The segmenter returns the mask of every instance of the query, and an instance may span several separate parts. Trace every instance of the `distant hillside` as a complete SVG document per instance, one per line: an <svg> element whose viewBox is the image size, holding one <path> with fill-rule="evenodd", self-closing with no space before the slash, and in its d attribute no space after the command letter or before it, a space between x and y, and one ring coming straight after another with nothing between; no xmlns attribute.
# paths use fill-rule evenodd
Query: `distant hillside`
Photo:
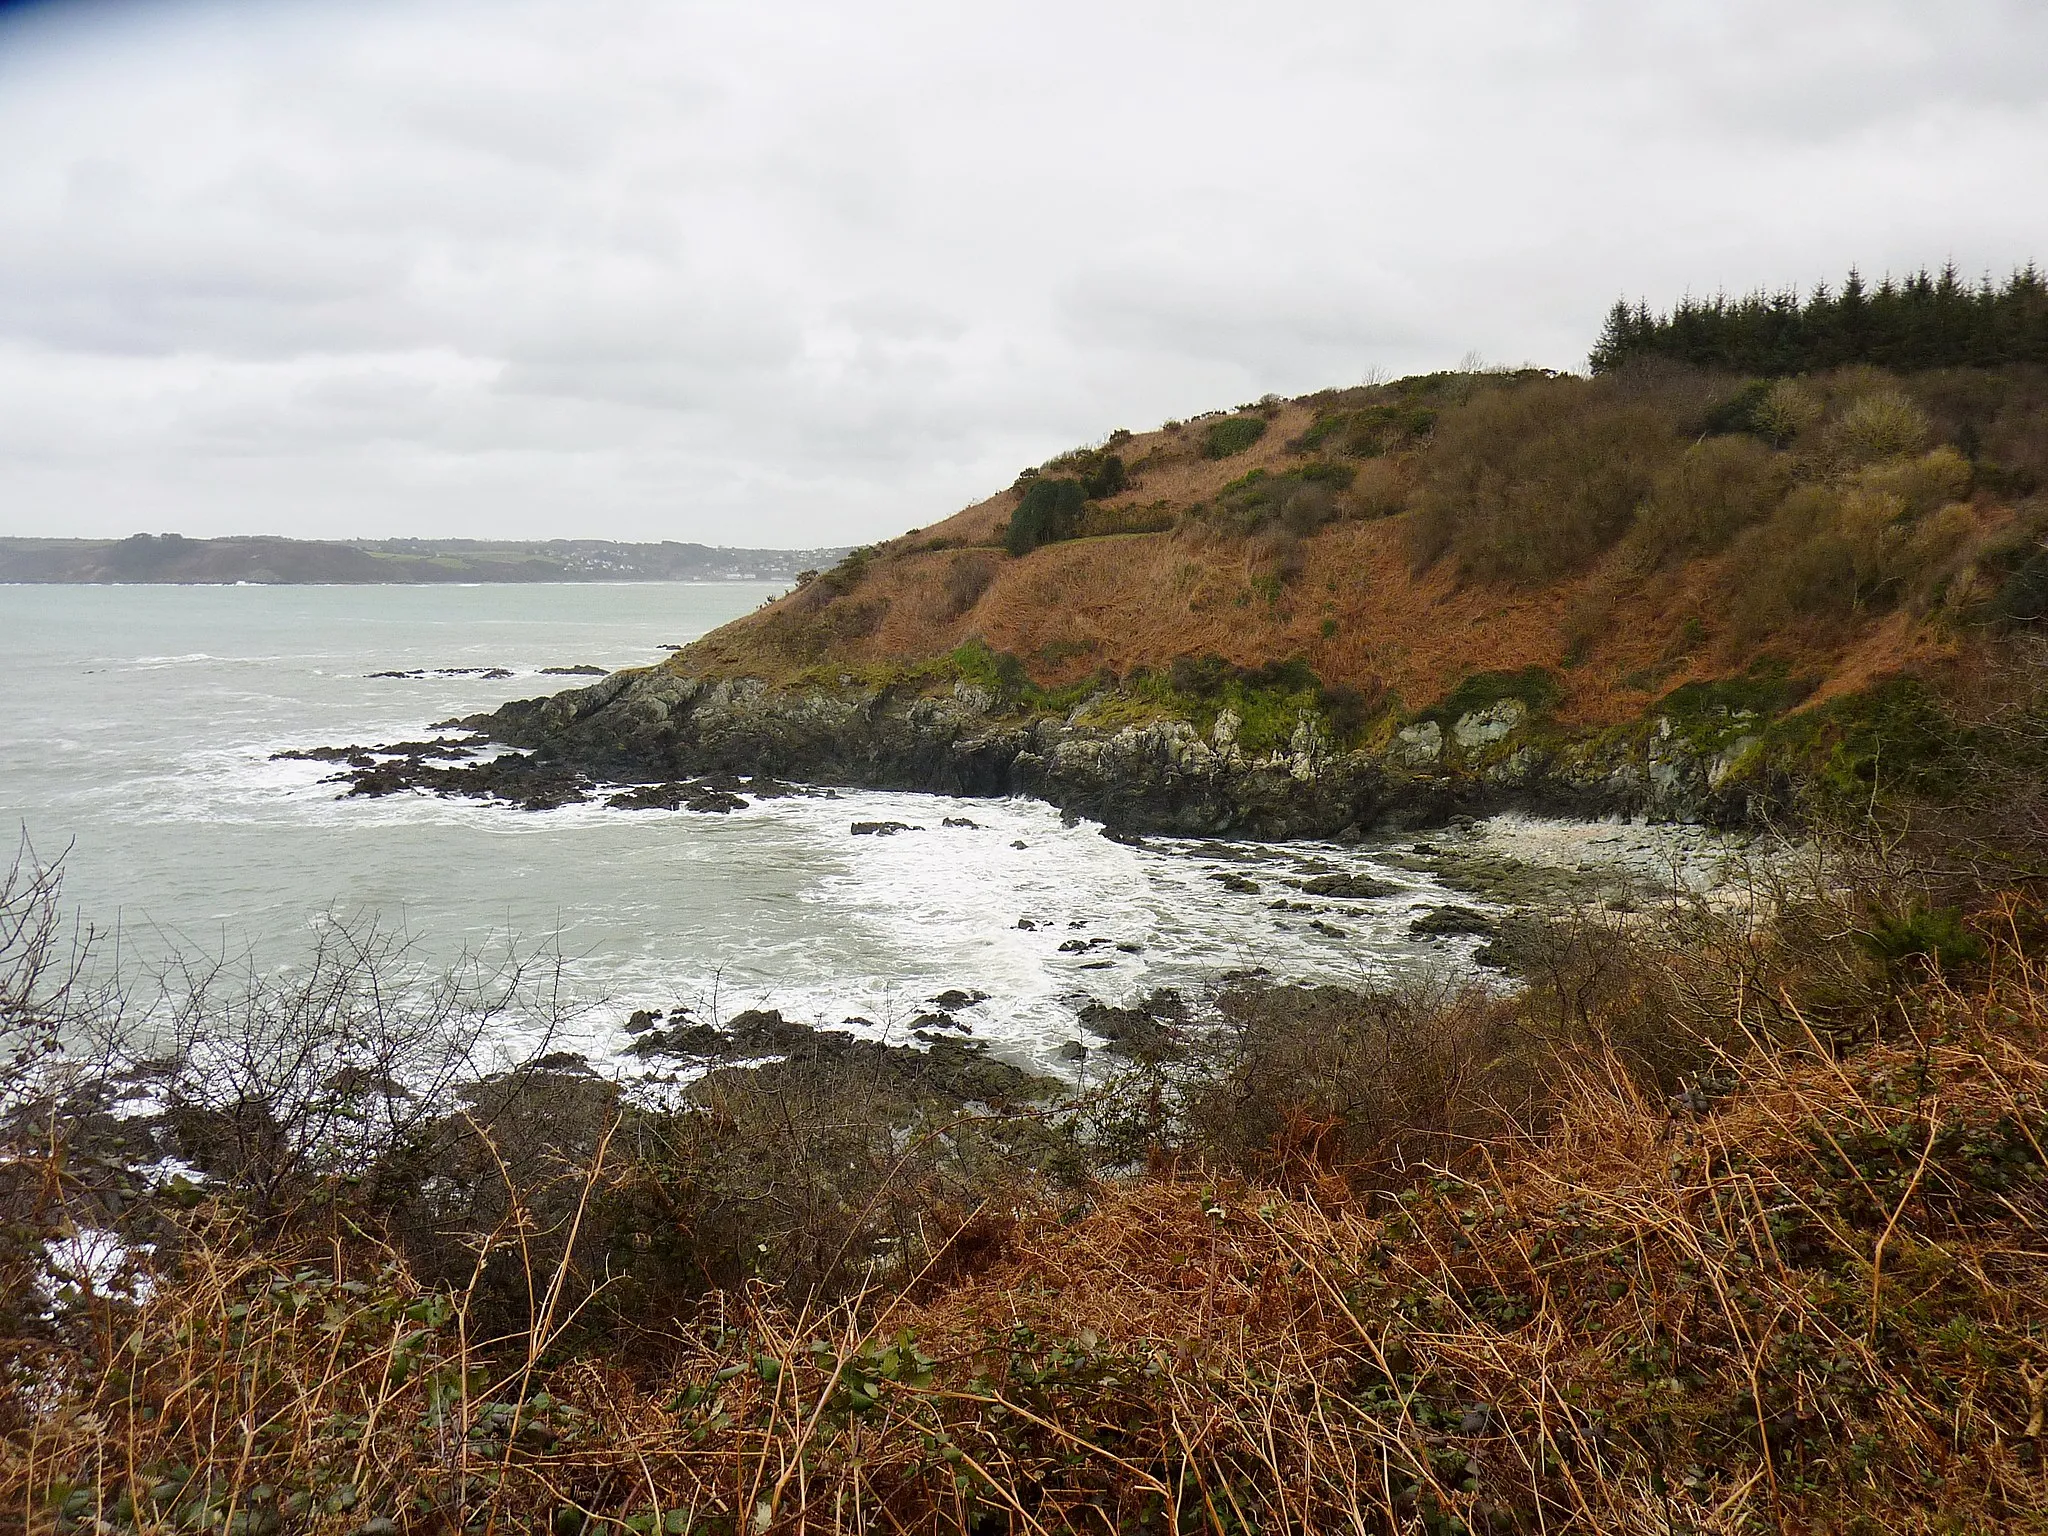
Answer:
<svg viewBox="0 0 2048 1536"><path fill-rule="evenodd" d="M643 580L705 581L732 580L793 581L804 572L829 566L846 554L846 549L780 550L718 548L691 543L623 543L601 540L500 541L407 539L345 542L308 541L271 537L188 539L176 534L139 534L118 541L0 538L0 583L329 583L333 584Z"/></svg>

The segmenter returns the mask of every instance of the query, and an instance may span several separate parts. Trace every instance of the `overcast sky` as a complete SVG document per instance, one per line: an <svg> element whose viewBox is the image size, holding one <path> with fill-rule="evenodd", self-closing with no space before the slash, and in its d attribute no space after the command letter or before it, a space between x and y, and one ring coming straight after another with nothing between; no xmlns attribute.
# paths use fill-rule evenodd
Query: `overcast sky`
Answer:
<svg viewBox="0 0 2048 1536"><path fill-rule="evenodd" d="M1371 3L1367 0L692 4L682 0L76 0L0 12L0 533L587 536L765 545L848 543L935 521L1065 446L1253 397L1484 360L1578 368L1612 299L1795 284L1955 259L1969 275L2048 258L2048 6L2034 0Z"/></svg>

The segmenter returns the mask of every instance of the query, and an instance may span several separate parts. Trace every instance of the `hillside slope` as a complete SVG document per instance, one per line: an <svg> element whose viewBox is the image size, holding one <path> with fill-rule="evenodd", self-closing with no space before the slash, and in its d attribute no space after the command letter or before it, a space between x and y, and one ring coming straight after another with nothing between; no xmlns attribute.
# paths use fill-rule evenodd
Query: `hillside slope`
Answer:
<svg viewBox="0 0 2048 1536"><path fill-rule="evenodd" d="M656 777L714 767L980 792L1027 790L1124 825L1290 833L1512 802L1739 816L1786 774L1774 741L1811 739L1830 707L1906 677L1947 695L1966 688L1999 634L2039 616L2048 568L2034 541L2048 515L2033 491L2048 475L2048 370L2025 365L1894 375L1861 366L1796 380L1752 380L1653 361L1589 380L1534 372L1435 375L1248 406L1065 454L945 521L866 549L643 675L501 714L496 733L616 776ZM1276 802L1335 782L1335 800L1303 822L1273 813Z"/></svg>

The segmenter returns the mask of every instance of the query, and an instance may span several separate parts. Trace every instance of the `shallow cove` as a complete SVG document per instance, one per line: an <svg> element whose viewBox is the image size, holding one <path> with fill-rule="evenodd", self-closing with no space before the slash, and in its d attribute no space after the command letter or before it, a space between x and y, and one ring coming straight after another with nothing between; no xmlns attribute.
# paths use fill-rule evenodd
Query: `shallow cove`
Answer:
<svg viewBox="0 0 2048 1536"><path fill-rule="evenodd" d="M899 1040L948 988L990 994L953 1012L978 1038L1042 1062L1077 1035L1075 1006L1261 967L1275 978L1370 984L1398 971L1469 965L1478 936L1411 937L1410 924L1437 907L1472 903L1413 854L1413 836L1351 846L1112 842L1039 802L855 791L758 801L726 814L577 805L539 813L423 795L338 799L330 763L272 760L277 750L421 738L426 723L560 686L546 667L640 665L759 603L773 588L738 583L487 587L0 587L11 723L0 749L0 804L48 858L69 844L67 896L132 954L193 947L277 969L304 953L310 927L335 913L402 926L434 960L507 934L560 947L570 996L588 1007L573 1045L605 1057L624 1046L629 1012L684 1002L724 1015L755 1006L835 1027L848 1017ZM1652 879L1676 856L1688 880L1707 880L1716 844L1696 829L1542 825L1501 818L1464 837L1507 851L1567 846L1570 861L1632 859ZM1394 889L1371 899L1313 896L1294 885L1334 873L1363 874ZM854 822L899 822L917 830L854 836Z"/></svg>

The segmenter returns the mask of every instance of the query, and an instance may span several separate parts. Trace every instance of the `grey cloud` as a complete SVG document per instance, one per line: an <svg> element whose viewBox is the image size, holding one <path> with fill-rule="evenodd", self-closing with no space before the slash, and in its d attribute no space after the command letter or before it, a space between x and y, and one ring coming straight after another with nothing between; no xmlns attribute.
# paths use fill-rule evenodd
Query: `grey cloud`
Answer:
<svg viewBox="0 0 2048 1536"><path fill-rule="evenodd" d="M1464 356L1577 366L1611 298L1803 281L1955 257L1970 271L2042 257L2037 210L2048 173L2048 11L1986 0L1934 8L1891 0L1382 4L1281 0L1252 14L1218 0L750 7L628 0L304 0L289 6L161 0L156 5L52 5L0 24L0 531L563 532L821 544L931 522L1048 454L1122 425Z"/></svg>

